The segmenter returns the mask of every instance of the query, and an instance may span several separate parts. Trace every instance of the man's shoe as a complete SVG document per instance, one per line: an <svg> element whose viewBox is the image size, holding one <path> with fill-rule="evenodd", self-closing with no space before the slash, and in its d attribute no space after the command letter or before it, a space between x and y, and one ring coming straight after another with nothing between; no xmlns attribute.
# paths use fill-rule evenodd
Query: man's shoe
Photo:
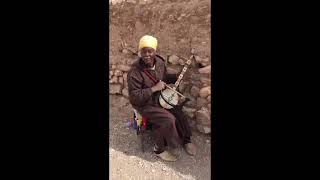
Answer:
<svg viewBox="0 0 320 180"><path fill-rule="evenodd" d="M177 160L177 157L173 155L169 152L167 151L163 151L162 153L158 154L155 155L161 158L161 159L166 161L173 162Z"/></svg>
<svg viewBox="0 0 320 180"><path fill-rule="evenodd" d="M196 153L196 146L192 143L189 143L185 144L185 149L188 154L194 156Z"/></svg>
<svg viewBox="0 0 320 180"><path fill-rule="evenodd" d="M181 149L179 148L174 148L176 149L172 149L168 151L175 156L175 157L180 158L181 154Z"/></svg>

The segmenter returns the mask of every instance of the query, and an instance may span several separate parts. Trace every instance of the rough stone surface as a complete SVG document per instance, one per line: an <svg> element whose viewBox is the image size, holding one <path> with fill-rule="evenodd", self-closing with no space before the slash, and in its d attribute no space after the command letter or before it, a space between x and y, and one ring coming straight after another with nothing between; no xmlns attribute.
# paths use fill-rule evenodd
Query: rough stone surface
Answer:
<svg viewBox="0 0 320 180"><path fill-rule="evenodd" d="M208 109L211 110L211 103L208 103L207 106Z"/></svg>
<svg viewBox="0 0 320 180"><path fill-rule="evenodd" d="M127 81L127 72L125 72L124 74L123 72L123 77L124 81Z"/></svg>
<svg viewBox="0 0 320 180"><path fill-rule="evenodd" d="M195 56L195 60L197 63L201 63L202 59L198 56Z"/></svg>
<svg viewBox="0 0 320 180"><path fill-rule="evenodd" d="M113 76L111 80L109 80L109 83L114 84L114 83L118 83L118 77L117 76Z"/></svg>
<svg viewBox="0 0 320 180"><path fill-rule="evenodd" d="M211 128L207 126L197 125L196 128L197 126L197 130L203 133L207 134L211 133Z"/></svg>
<svg viewBox="0 0 320 180"><path fill-rule="evenodd" d="M127 65L131 67L131 65L135 62L136 58L131 58L133 59L128 59L126 62Z"/></svg>
<svg viewBox="0 0 320 180"><path fill-rule="evenodd" d="M207 101L210 102L211 102L211 95L210 95L207 97Z"/></svg>
<svg viewBox="0 0 320 180"><path fill-rule="evenodd" d="M129 71L131 67L127 65L118 65L117 68L118 69L121 71L128 72Z"/></svg>
<svg viewBox="0 0 320 180"><path fill-rule="evenodd" d="M190 90L190 94L194 97L198 97L200 90L201 89L196 86L192 86Z"/></svg>
<svg viewBox="0 0 320 180"><path fill-rule="evenodd" d="M206 58L202 59L202 60L200 64L203 66L207 66L211 64L211 62L209 58Z"/></svg>
<svg viewBox="0 0 320 180"><path fill-rule="evenodd" d="M174 64L172 65L176 65L179 64L179 60L180 58L179 57L175 55L171 55L169 58L169 63Z"/></svg>
<svg viewBox="0 0 320 180"><path fill-rule="evenodd" d="M203 128L204 130L205 135L206 134L211 133L211 127L204 126Z"/></svg>
<svg viewBox="0 0 320 180"><path fill-rule="evenodd" d="M187 87L189 83L182 81L181 81L178 87L178 91L182 93L183 94Z"/></svg>
<svg viewBox="0 0 320 180"><path fill-rule="evenodd" d="M192 74L190 78L195 81L200 81L201 75L199 74Z"/></svg>
<svg viewBox="0 0 320 180"><path fill-rule="evenodd" d="M200 87L202 86L202 83L200 81L196 81L192 80L191 83L192 84L195 86Z"/></svg>
<svg viewBox="0 0 320 180"><path fill-rule="evenodd" d="M194 108L189 108L184 106L182 109L182 110L185 114L191 118L193 118L195 115L196 109Z"/></svg>
<svg viewBox="0 0 320 180"><path fill-rule="evenodd" d="M208 97L211 93L211 86L206 86L208 87L202 87L204 88L200 89L199 94L199 96L204 98Z"/></svg>
<svg viewBox="0 0 320 180"><path fill-rule="evenodd" d="M211 85L211 78L205 77L200 77L200 82L207 85Z"/></svg>
<svg viewBox="0 0 320 180"><path fill-rule="evenodd" d="M191 50L191 54L196 54L197 52L197 50L193 48Z"/></svg>
<svg viewBox="0 0 320 180"><path fill-rule="evenodd" d="M126 88L128 88L128 82L124 80L123 86Z"/></svg>
<svg viewBox="0 0 320 180"><path fill-rule="evenodd" d="M196 112L196 118L197 122L201 124L202 125L211 125L210 113L207 108L203 107L201 109Z"/></svg>
<svg viewBox="0 0 320 180"><path fill-rule="evenodd" d="M122 84L124 83L123 77L122 76L118 78L119 83Z"/></svg>
<svg viewBox="0 0 320 180"><path fill-rule="evenodd" d="M193 85L189 82L187 82L188 84L187 83L185 90L184 88L184 93L189 93L190 95L190 90L192 86Z"/></svg>
<svg viewBox="0 0 320 180"><path fill-rule="evenodd" d="M184 60L183 59L179 59L179 63L182 67L183 66L186 64Z"/></svg>
<svg viewBox="0 0 320 180"><path fill-rule="evenodd" d="M194 99L189 98L192 99L186 103L185 106L193 108L196 108L197 106L197 101Z"/></svg>
<svg viewBox="0 0 320 180"><path fill-rule="evenodd" d="M197 71L199 71L199 73L204 74L210 74L211 72L211 65L208 65L208 66L201 68Z"/></svg>
<svg viewBox="0 0 320 180"><path fill-rule="evenodd" d="M184 95L186 97L192 99L190 100L195 100L195 98L191 96L189 92L185 92Z"/></svg>
<svg viewBox="0 0 320 180"><path fill-rule="evenodd" d="M197 68L198 67L198 63L194 60L192 60L190 66L193 68Z"/></svg>
<svg viewBox="0 0 320 180"><path fill-rule="evenodd" d="M117 69L116 69L114 73L115 76L122 76L123 74L123 72Z"/></svg>
<svg viewBox="0 0 320 180"><path fill-rule="evenodd" d="M122 89L122 93L124 97L128 98L129 97L128 90L129 89L126 88Z"/></svg>
<svg viewBox="0 0 320 180"><path fill-rule="evenodd" d="M131 53L128 49L124 49L123 48L122 53L127 54Z"/></svg>
<svg viewBox="0 0 320 180"><path fill-rule="evenodd" d="M117 102L118 106L119 108L120 106L120 108L128 105L129 104L129 100L123 96L121 96L120 98L119 96L119 101Z"/></svg>
<svg viewBox="0 0 320 180"><path fill-rule="evenodd" d="M198 97L196 103L197 101L196 107L199 108L203 107L204 106L208 103L206 99L201 97Z"/></svg>
<svg viewBox="0 0 320 180"><path fill-rule="evenodd" d="M206 133L205 132L202 125L198 124L197 123L196 128L197 130L202 133Z"/></svg>
<svg viewBox="0 0 320 180"><path fill-rule="evenodd" d="M110 84L109 87L109 93L112 94L121 94L121 85L119 84Z"/></svg>
<svg viewBox="0 0 320 180"><path fill-rule="evenodd" d="M127 73L124 73L122 77L123 77L123 83L124 87L128 87L127 77Z"/></svg>
<svg viewBox="0 0 320 180"><path fill-rule="evenodd" d="M177 66L171 66L167 67L167 73L170 74L179 74L180 70L181 69Z"/></svg>

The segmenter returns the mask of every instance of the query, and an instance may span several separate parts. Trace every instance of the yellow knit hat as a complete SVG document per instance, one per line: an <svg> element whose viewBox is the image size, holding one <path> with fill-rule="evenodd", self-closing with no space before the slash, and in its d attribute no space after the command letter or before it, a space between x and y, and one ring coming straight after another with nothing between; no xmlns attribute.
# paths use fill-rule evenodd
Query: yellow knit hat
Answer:
<svg viewBox="0 0 320 180"><path fill-rule="evenodd" d="M154 49L155 51L157 47L157 39L151 36L147 35L143 36L140 40L139 45L139 50L145 47L149 47Z"/></svg>

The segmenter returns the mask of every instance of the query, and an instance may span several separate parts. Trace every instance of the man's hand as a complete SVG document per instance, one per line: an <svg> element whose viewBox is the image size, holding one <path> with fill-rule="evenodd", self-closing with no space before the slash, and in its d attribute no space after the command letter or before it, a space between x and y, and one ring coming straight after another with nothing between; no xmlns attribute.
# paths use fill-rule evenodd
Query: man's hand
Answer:
<svg viewBox="0 0 320 180"><path fill-rule="evenodd" d="M164 82L160 80L156 85L151 88L152 92L160 91L164 89L165 87L165 83Z"/></svg>

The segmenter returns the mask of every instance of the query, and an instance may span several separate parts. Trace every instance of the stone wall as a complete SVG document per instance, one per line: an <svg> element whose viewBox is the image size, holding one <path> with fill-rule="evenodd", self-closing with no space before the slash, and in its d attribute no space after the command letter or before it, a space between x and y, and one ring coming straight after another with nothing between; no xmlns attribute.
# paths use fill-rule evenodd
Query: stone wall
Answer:
<svg viewBox="0 0 320 180"><path fill-rule="evenodd" d="M199 0L161 1L121 1L110 3L109 16L109 40L109 93L121 95L128 98L127 79L127 74L131 65L137 58L136 54L139 39L146 34L154 36L158 39L158 54L165 58L169 73L180 73L186 60L191 56L191 51L197 55L189 67L179 87L180 92L191 99L182 110L188 115L191 127L203 133L211 133L211 121L210 117L211 113L211 71L210 42L210 1Z"/></svg>

